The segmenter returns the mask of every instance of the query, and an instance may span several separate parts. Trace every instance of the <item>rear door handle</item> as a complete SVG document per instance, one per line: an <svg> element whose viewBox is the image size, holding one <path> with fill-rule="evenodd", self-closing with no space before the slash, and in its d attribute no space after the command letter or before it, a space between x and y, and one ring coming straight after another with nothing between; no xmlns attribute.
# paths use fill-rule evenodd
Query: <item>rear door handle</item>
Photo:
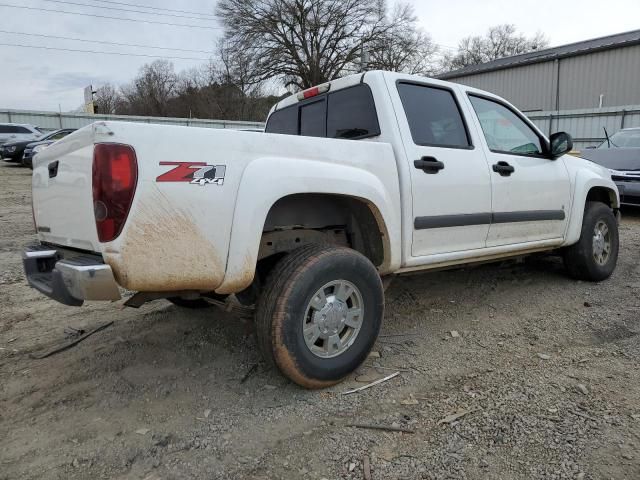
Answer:
<svg viewBox="0 0 640 480"><path fill-rule="evenodd" d="M418 160L414 160L414 168L423 170L426 174L437 174L441 170L445 168L444 163L431 156L424 156Z"/></svg>
<svg viewBox="0 0 640 480"><path fill-rule="evenodd" d="M509 176L515 171L514 167L509 164L505 161L500 161L498 162L492 166L494 172L498 173L502 176Z"/></svg>

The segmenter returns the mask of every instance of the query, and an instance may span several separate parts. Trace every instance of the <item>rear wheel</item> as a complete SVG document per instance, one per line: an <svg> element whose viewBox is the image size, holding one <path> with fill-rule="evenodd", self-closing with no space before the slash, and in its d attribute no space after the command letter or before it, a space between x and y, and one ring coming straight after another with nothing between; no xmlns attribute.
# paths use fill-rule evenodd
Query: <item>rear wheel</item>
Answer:
<svg viewBox="0 0 640 480"><path fill-rule="evenodd" d="M563 258L566 269L573 278L590 281L600 281L609 277L613 272L616 266L619 247L618 225L612 209L602 202L587 202L584 215L580 239L577 243L567 248L564 252Z"/></svg>
<svg viewBox="0 0 640 480"><path fill-rule="evenodd" d="M337 383L354 370L365 360L377 337L382 321L384 306L384 297L382 283L375 267L367 258L354 250L342 247L310 245L301 248L284 257L271 272L257 306L256 317L256 327L259 346L265 359L279 368L283 374L299 385L308 388L321 388Z"/></svg>

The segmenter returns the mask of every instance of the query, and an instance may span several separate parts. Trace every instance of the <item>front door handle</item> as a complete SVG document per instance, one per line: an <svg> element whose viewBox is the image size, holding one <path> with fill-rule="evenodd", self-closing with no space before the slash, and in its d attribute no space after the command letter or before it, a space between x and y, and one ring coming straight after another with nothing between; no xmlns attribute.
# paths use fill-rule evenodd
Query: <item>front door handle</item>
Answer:
<svg viewBox="0 0 640 480"><path fill-rule="evenodd" d="M424 156L418 160L414 160L414 167L423 171L428 174L437 174L441 170L445 168L444 163L431 156Z"/></svg>
<svg viewBox="0 0 640 480"><path fill-rule="evenodd" d="M500 161L498 162L492 166L494 172L498 173L502 176L509 176L515 171L514 167L509 164L505 161Z"/></svg>

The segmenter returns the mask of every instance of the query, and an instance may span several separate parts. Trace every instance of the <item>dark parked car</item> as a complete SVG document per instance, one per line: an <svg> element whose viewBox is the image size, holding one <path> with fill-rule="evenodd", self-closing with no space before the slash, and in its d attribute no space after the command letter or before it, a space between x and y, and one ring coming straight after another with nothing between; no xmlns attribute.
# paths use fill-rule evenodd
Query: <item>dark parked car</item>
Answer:
<svg viewBox="0 0 640 480"><path fill-rule="evenodd" d="M22 157L27 145L34 142L49 141L53 142L60 139L74 131L74 129L60 129L44 134L36 139L31 138L31 139L6 143L0 146L0 158L4 158L5 161L12 162L21 161Z"/></svg>
<svg viewBox="0 0 640 480"><path fill-rule="evenodd" d="M618 187L622 204L640 206L640 127L623 129L611 136L596 148L588 148L580 152L580 156L609 169L613 179Z"/></svg>
<svg viewBox="0 0 640 480"><path fill-rule="evenodd" d="M33 169L33 157L45 148L71 133L75 131L75 129L64 129L53 132L51 138L45 139L30 143L26 146L23 154L22 161L23 166Z"/></svg>

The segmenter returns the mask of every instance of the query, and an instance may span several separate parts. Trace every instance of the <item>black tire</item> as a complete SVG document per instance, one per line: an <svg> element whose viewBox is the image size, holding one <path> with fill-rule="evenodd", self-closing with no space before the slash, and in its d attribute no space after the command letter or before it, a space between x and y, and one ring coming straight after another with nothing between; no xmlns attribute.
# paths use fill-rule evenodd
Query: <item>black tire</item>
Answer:
<svg viewBox="0 0 640 480"><path fill-rule="evenodd" d="M601 281L609 277L615 269L619 250L619 238L617 221L611 208L604 203L588 201L585 208L580 239L577 243L565 249L563 259L565 267L572 278L589 281ZM594 258L594 230L601 221L608 227L610 250L606 260L601 264Z"/></svg>
<svg viewBox="0 0 640 480"><path fill-rule="evenodd" d="M326 387L338 383L357 368L367 357L377 338L381 326L384 310L384 294L381 279L374 265L363 255L349 248L332 246L308 245L296 250L280 260L268 277L263 291L258 301L256 313L256 328L258 345L266 361L278 367L284 375L299 385L311 389ZM322 358L313 353L305 341L303 334L303 325L308 306L317 291L330 282L341 280L346 281L356 286L361 297L364 313L359 331L352 342L342 353L330 358Z"/></svg>
<svg viewBox="0 0 640 480"><path fill-rule="evenodd" d="M194 309L200 309L209 308L215 306L201 298L197 299L186 299L179 297L171 297L166 299L175 305L183 308Z"/></svg>

